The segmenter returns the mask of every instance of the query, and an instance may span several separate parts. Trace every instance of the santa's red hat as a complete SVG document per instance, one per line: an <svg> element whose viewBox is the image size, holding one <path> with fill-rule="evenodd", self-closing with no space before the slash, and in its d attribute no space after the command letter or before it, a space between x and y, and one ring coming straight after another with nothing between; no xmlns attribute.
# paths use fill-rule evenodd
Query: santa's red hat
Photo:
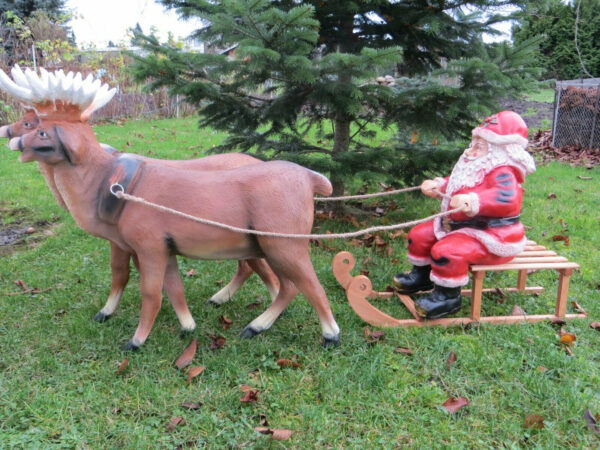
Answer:
<svg viewBox="0 0 600 450"><path fill-rule="evenodd" d="M480 137L492 144L499 145L516 144L526 148L527 143L528 131L526 124L519 114L512 111L503 111L486 118L483 123L472 131L472 137Z"/></svg>

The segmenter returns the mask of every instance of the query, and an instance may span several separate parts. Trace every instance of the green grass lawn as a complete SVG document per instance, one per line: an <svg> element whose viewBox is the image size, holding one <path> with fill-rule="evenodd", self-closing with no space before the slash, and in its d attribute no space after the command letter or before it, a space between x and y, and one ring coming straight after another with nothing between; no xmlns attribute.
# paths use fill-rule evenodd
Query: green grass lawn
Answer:
<svg viewBox="0 0 600 450"><path fill-rule="evenodd" d="M394 447L534 448L599 447L598 435L586 426L585 411L600 414L600 333L588 325L600 318L600 211L600 169L587 170L558 164L546 165L527 178L523 217L530 238L582 265L571 278L570 298L588 311L589 319L571 321L563 328L577 336L570 356L560 347L556 328L547 323L504 326L386 329L383 341L369 344L363 336L364 323L354 314L330 270L331 260L336 251L351 250L358 260L355 273L367 269L376 289L383 290L397 271L408 269L404 239L380 235L394 249L391 255L336 239L311 248L313 262L341 329L342 347L323 350L317 315L300 295L269 331L249 341L237 335L264 308L248 309L255 301L269 302L266 290L255 275L228 304L215 309L204 302L234 274L236 262L179 260L188 302L197 323L198 350L193 363L207 368L186 386L187 370L176 370L174 362L190 341L179 339L178 321L166 300L148 340L140 351L127 354L118 349L134 334L139 315L140 299L137 274L133 274L119 309L109 321L100 324L91 320L105 302L110 287L109 248L105 241L86 235L52 198L34 164L20 164L9 150L0 152L0 212L3 225L33 225L37 230L11 253L0 253L0 448L147 448L202 447L385 448ZM195 157L224 138L217 133L197 130L194 118L96 126L97 138L122 150L168 158ZM557 289L557 274L543 271L530 275L531 282L547 288L539 297L522 294L484 296L484 315L508 314L516 304L531 314L552 313ZM377 203L386 210L384 217L361 219L367 225L398 223L427 216L439 210L439 202L416 195L405 195ZM288 442L276 442L254 431L267 417L269 427L295 430ZM467 398L470 404L453 415L441 406L450 396ZM516 281L516 274L495 274L486 279L485 286L506 286ZM409 317L396 301L380 300L373 303L396 317ZM352 230L352 224L318 221L315 232ZM257 403L240 403L242 384L260 390ZM525 419L532 414L544 417L542 429L525 427ZM15 280L45 292L19 295ZM301 367L281 369L275 362L281 358L296 359ZM223 349L210 350L211 334L227 338ZM168 432L167 426L173 417L182 417L186 423ZM558 234L569 235L570 246L551 238ZM182 406L186 400L203 404L195 411ZM234 322L226 331L218 318L224 315ZM126 356L130 364L121 374L114 373ZM397 347L410 347L412 356L394 352ZM445 364L451 351L458 355L455 364ZM470 304L466 300L462 312L466 315Z"/></svg>
<svg viewBox="0 0 600 450"><path fill-rule="evenodd" d="M530 93L526 96L526 100L533 101L548 103L554 103L555 89L551 88L546 88L544 89L540 89L539 91Z"/></svg>

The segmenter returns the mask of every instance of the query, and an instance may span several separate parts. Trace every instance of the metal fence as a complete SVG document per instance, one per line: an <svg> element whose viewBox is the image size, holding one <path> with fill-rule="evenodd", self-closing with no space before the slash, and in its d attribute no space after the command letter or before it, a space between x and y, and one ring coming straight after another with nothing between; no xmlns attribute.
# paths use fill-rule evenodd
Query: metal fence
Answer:
<svg viewBox="0 0 600 450"><path fill-rule="evenodd" d="M556 147L575 146L581 148L600 148L600 78L560 81L556 83L553 126L553 135L552 145Z"/></svg>

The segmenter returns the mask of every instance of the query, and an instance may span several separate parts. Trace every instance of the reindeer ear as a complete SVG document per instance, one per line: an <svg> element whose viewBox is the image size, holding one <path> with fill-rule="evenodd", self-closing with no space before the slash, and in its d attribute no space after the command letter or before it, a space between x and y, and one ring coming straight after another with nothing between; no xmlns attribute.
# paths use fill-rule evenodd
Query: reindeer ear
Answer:
<svg viewBox="0 0 600 450"><path fill-rule="evenodd" d="M80 157L82 144L80 136L76 133L70 133L59 126L55 126L55 130L59 145L61 149L64 153L65 158L73 165L78 164Z"/></svg>

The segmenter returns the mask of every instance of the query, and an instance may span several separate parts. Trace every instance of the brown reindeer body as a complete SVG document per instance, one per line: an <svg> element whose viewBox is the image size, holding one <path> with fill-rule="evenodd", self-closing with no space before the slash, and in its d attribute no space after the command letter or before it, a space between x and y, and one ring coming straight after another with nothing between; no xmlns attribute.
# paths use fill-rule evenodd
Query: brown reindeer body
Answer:
<svg viewBox="0 0 600 450"><path fill-rule="evenodd" d="M277 279L264 260L255 260L251 261L239 260L237 271L232 280L210 298L208 302L218 306L228 301L231 297L255 271L261 278L265 284L272 300L276 297L279 286ZM98 321L104 321L113 314L119 303L125 287L129 279L129 261L133 254L111 241L111 288L106 304L94 318ZM249 155L237 153L213 155L193 160L164 160L135 156L140 160L188 170L223 170L257 163L261 161ZM20 120L15 123L0 128L0 137L19 137L36 128L40 121L36 111L30 110ZM39 169L56 201L63 209L69 210L54 179L54 166L42 162L38 162ZM174 266L175 273L170 274L169 280L176 280L177 285L181 283L176 262ZM113 155L118 154L114 148L104 144L100 144L104 150Z"/></svg>
<svg viewBox="0 0 600 450"><path fill-rule="evenodd" d="M24 162L34 160L54 166L54 179L62 197L78 225L91 234L108 239L123 250L136 255L139 267L142 307L139 326L126 348L136 348L146 340L161 304L164 280L168 279L178 254L194 258L213 259L252 259L264 256L279 280L280 289L272 305L244 329L242 336L251 337L270 327L274 321L299 291L305 295L319 314L325 344L338 343L339 329L332 314L324 291L317 278L308 254L308 239L295 239L255 236L201 224L164 212L158 212L140 204L127 202L114 225L100 220L97 206L110 187L106 182L113 167L112 156L106 153L97 142L91 128L85 123L47 120L41 122L36 130L11 141L11 148L22 150L20 160ZM249 165L230 170L202 172L178 169L146 160L141 166L132 193L145 199L196 216L251 230L309 234L312 227L314 194L331 195L331 185L325 177L295 164L286 162L272 162ZM180 285L167 293L183 326L193 322Z"/></svg>

